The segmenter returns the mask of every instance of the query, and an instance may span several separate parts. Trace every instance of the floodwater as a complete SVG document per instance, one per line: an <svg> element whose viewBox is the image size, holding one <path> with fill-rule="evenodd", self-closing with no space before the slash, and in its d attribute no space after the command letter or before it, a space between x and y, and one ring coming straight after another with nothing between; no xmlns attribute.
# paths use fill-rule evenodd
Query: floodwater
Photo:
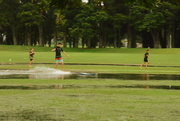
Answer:
<svg viewBox="0 0 180 121"><path fill-rule="evenodd" d="M180 81L180 75L160 74L126 74L124 73L120 74L100 73L95 73L81 72L77 73L73 72L68 72L46 67L35 67L34 69L26 70L0 70L0 79L80 79L117 79L121 81L122 80L132 80L136 81L136 80L140 81L155 80L165 80ZM85 87L80 87L76 85L56 85L42 86L38 87L37 85L35 86L10 86L5 86L1 85L0 88L1 89L52 89L50 88L55 89L53 88L59 89L64 88L62 89L69 88L87 88ZM149 88L168 89L174 89L179 90L180 88L180 86L170 86L172 85L167 86L161 85L157 86L155 85L150 87L147 85L135 85L131 86L123 85L118 85L114 86L107 86L107 88ZM93 85L86 85L86 86L90 87L89 86L93 87ZM97 88L96 86L93 88Z"/></svg>
<svg viewBox="0 0 180 121"><path fill-rule="evenodd" d="M175 80L180 80L180 75L162 74L128 74L124 73L120 74L102 73L97 73L79 72L80 73L74 72L68 72L55 69L46 67L35 67L34 69L26 70L0 70L0 79L63 79L90 79L111 79L128 80L166 80L172 80L177 81Z"/></svg>

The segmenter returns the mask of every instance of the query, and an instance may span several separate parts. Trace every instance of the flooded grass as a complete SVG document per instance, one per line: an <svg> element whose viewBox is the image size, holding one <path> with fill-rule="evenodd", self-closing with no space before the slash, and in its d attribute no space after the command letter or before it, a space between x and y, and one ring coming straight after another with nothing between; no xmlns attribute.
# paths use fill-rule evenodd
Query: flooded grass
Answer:
<svg viewBox="0 0 180 121"><path fill-rule="evenodd" d="M178 80L180 79L180 75L178 74L158 74L140 73L111 73L105 72L107 73L89 72L83 71L79 72L67 71L63 71L52 68L47 67L43 66L38 66L34 68L27 70L0 70L0 79L86 79L90 78L97 79L111 79L130 80Z"/></svg>
<svg viewBox="0 0 180 121"><path fill-rule="evenodd" d="M158 118L158 121L178 121L180 112L179 99L180 101L179 81L163 80L129 80L107 79L79 79L81 80L73 79L5 79L0 79L0 119L3 121L23 121L27 120L32 121L103 121L107 120L118 121L122 121L126 120L133 121L135 120L140 121L156 121ZM177 87L179 89L172 89Z"/></svg>
<svg viewBox="0 0 180 121"><path fill-rule="evenodd" d="M78 85L74 84L72 85L45 85L47 86L41 85L36 85L22 86L18 86L12 85L14 86L8 85L0 85L0 89L14 90L18 89L19 90L35 90L50 89L74 89L89 88L95 88L93 89L102 88L113 88L111 89L116 88L136 88L151 89L161 89L176 90L180 90L180 86L168 85L138 85L140 84L136 85L108 85L110 86L104 85Z"/></svg>
<svg viewBox="0 0 180 121"><path fill-rule="evenodd" d="M61 71L50 68L43 69L27 70L11 70L9 71L5 70L0 76L0 120L5 121L81 121L155 121L179 121L180 113L179 97L180 91L179 75L171 74L150 74L108 73L79 72L62 74Z"/></svg>

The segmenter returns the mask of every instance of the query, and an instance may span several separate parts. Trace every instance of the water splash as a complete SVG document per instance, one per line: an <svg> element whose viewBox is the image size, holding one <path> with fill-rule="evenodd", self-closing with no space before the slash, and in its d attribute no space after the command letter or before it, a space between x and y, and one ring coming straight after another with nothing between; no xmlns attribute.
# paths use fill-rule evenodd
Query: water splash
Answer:
<svg viewBox="0 0 180 121"><path fill-rule="evenodd" d="M40 73L54 74L71 74L71 72L62 71L57 69L47 67L43 66L37 66L33 69L30 69L29 72L33 73L37 73L35 74Z"/></svg>
<svg viewBox="0 0 180 121"><path fill-rule="evenodd" d="M38 75L36 74L43 75L50 75L54 74L59 75L71 74L71 72L63 71L56 69L43 66L36 66L35 68L28 70L0 70L0 75L5 75L20 74L35 74Z"/></svg>

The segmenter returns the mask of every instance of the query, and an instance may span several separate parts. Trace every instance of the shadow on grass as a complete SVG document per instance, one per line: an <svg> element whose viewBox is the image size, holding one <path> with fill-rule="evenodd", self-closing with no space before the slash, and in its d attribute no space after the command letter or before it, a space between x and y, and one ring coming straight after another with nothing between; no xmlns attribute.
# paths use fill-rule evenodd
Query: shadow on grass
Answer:
<svg viewBox="0 0 180 121"><path fill-rule="evenodd" d="M89 88L137 88L152 89L161 89L176 90L180 90L180 86L166 85L141 85L137 84L139 85L26 85L28 86L22 85L24 86L18 85L13 86L11 85L0 85L0 89L6 89L11 90L12 88L12 90L16 89L25 90L34 90L49 89L74 89Z"/></svg>
<svg viewBox="0 0 180 121"><path fill-rule="evenodd" d="M14 113L14 111L10 112L0 112L0 121L58 121L56 120L60 121L64 121L65 119L63 118L64 114L63 116L62 114L60 119L54 119L50 114L46 114L44 111L40 111L28 109L24 109L26 110L18 110L20 111L16 110Z"/></svg>

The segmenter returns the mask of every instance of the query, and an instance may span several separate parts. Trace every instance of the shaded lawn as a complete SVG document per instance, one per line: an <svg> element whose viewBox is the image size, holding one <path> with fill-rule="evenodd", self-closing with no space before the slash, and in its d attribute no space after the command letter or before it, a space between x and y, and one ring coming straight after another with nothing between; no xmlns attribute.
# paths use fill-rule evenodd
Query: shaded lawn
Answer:
<svg viewBox="0 0 180 121"><path fill-rule="evenodd" d="M176 90L169 90L147 89L121 88L82 88L78 89L53 89L31 90L6 90L4 89L0 91L0 96L1 100L0 107L0 118L9 120L52 120L56 121L63 120L71 120L75 121L79 120L84 121L106 121L104 120L122 121L127 120L132 121L136 120L141 121L178 121L179 119L180 106L179 103L180 98L179 97L180 92ZM32 79L28 81L33 81Z"/></svg>

